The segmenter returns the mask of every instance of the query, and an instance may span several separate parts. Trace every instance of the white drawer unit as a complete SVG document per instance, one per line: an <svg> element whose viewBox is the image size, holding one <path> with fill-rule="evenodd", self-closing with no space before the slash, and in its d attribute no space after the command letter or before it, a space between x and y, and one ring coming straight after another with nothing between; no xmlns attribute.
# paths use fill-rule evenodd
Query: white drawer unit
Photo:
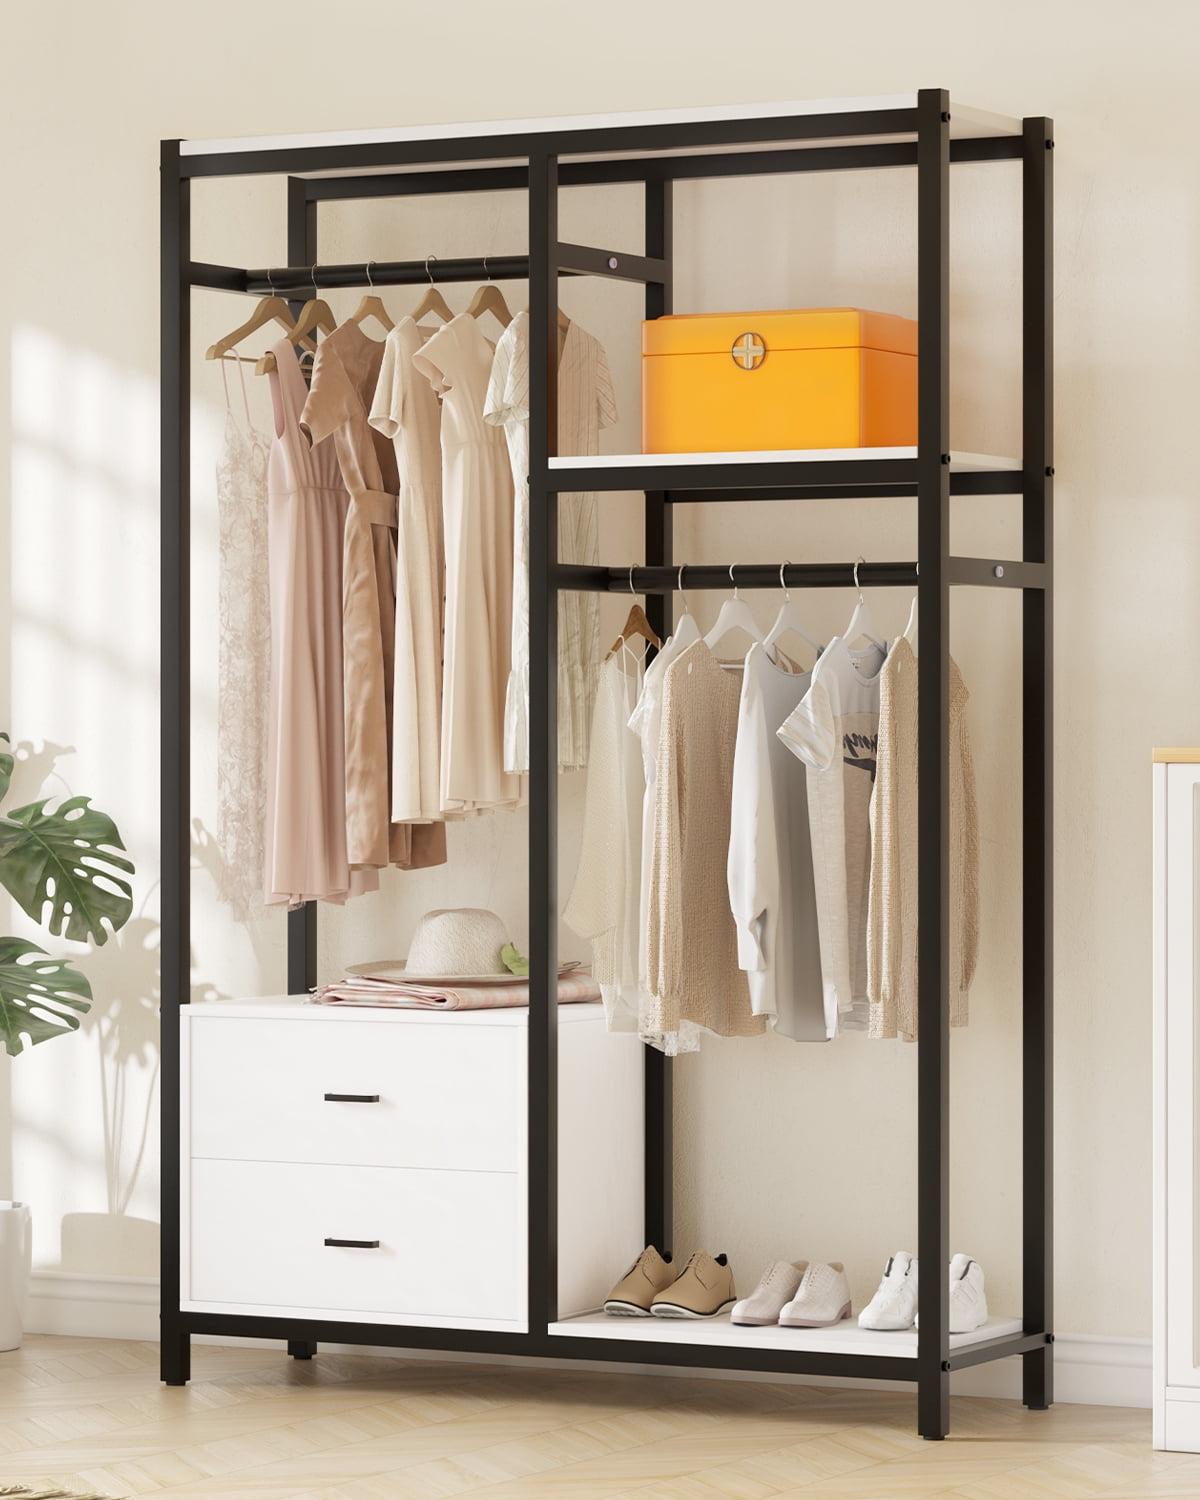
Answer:
<svg viewBox="0 0 1200 1500"><path fill-rule="evenodd" d="M1200 750L1155 751L1154 780L1154 1234L1153 1439L1155 1448L1200 1453L1200 1140L1197 1135L1200 1092L1197 1085L1200 1002L1198 959L1200 930Z"/></svg>
<svg viewBox="0 0 1200 1500"><path fill-rule="evenodd" d="M518 1332L527 1328L527 1010L435 1014L316 1006L300 996L195 1003L182 1010L181 1307L190 1311ZM559 1303L565 1314L594 1307L642 1244L642 1049L634 1038L608 1034L600 1005L559 1008Z"/></svg>

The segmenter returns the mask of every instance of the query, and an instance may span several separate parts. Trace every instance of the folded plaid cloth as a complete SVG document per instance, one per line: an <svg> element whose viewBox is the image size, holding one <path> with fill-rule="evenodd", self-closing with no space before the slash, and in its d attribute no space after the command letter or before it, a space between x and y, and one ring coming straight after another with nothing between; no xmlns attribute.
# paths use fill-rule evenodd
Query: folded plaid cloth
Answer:
<svg viewBox="0 0 1200 1500"><path fill-rule="evenodd" d="M338 983L318 987L313 995L313 1003L337 1005L428 1010L462 1010L524 1007L529 1005L529 985L527 981L509 984L487 985L448 984L444 986L402 983L356 976ZM558 979L558 1000L560 1004L600 1001L600 987L588 973L576 972Z"/></svg>

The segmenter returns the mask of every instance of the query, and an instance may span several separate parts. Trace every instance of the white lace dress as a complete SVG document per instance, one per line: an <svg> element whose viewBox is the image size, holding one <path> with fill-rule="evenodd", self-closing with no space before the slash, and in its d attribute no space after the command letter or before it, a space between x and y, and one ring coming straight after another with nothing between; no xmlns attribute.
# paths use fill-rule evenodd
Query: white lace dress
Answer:
<svg viewBox="0 0 1200 1500"><path fill-rule="evenodd" d="M508 444L515 496L512 633L512 668L507 687L504 721L505 770L525 774L529 766L529 443L528 314L520 311L497 343L485 409L485 421L503 427ZM559 595L558 756L560 769L577 769L586 765L597 669L599 596L593 593L564 592ZM606 354L599 341L572 320L568 327L558 364L558 445L560 454L586 456L599 453L599 430L616 422L615 398ZM560 494L558 514L559 561L592 565L599 561L597 499L594 493Z"/></svg>
<svg viewBox="0 0 1200 1500"><path fill-rule="evenodd" d="M219 542L218 627L218 785L217 836L221 857L217 880L219 897L240 921L263 912L264 809L266 798L267 726L271 649L267 546L267 465L271 442L252 422L241 361L236 363L241 385L241 416L235 413L228 388L227 361L221 361L226 410L223 444L216 471Z"/></svg>

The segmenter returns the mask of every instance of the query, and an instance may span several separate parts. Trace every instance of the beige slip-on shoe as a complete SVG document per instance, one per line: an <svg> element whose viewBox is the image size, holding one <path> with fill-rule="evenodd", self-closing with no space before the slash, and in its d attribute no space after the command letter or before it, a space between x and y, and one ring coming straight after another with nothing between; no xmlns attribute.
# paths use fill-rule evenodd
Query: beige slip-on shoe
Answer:
<svg viewBox="0 0 1200 1500"><path fill-rule="evenodd" d="M612 1316L650 1317L652 1301L656 1295L670 1285L675 1276L670 1251L663 1257L653 1245L646 1247L629 1270L612 1289L604 1305L604 1311Z"/></svg>
<svg viewBox="0 0 1200 1500"><path fill-rule="evenodd" d="M736 1299L733 1275L725 1254L714 1257L702 1250L694 1253L677 1279L655 1297L650 1308L655 1317L696 1319L713 1317L729 1309Z"/></svg>

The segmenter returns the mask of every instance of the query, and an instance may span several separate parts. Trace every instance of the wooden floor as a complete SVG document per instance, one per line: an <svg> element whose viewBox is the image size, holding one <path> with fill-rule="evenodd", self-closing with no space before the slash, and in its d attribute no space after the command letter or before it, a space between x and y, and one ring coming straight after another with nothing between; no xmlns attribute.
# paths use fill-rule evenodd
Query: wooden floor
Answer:
<svg viewBox="0 0 1200 1500"><path fill-rule="evenodd" d="M293 1362L282 1351L195 1347L191 1387L167 1390L158 1383L156 1345L32 1336L22 1351L0 1355L0 1486L42 1483L111 1496L318 1497L322 1500L436 1500L457 1495L502 1500L807 1500L938 1496L948 1500L1150 1500L1155 1497L1200 1497L1200 1457L1153 1453L1147 1412L1071 1405L1031 1414L1013 1402L963 1398L953 1401L953 1438L942 1444L924 1443L913 1434L915 1403L911 1393L864 1392L694 1378L544 1371L321 1354L311 1363Z"/></svg>

